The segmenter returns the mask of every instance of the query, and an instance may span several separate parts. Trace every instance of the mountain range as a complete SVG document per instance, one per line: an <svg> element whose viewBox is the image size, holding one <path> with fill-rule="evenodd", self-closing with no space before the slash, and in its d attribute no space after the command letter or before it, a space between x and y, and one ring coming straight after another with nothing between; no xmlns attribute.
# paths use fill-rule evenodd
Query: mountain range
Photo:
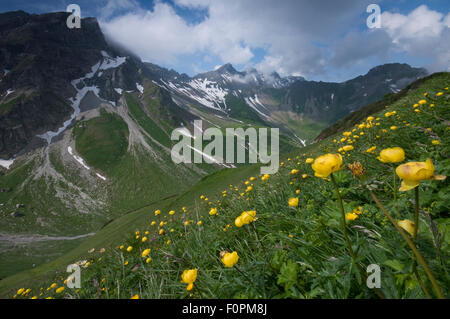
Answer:
<svg viewBox="0 0 450 319"><path fill-rule="evenodd" d="M179 194L204 177L230 165L218 164L174 164L170 158L172 129L182 126L192 129L194 120L201 119L206 127L276 127L280 128L280 150L286 152L310 143L326 127L352 112L389 94L394 94L415 80L426 75L426 70L399 63L381 65L356 78L340 83L311 81L295 76L281 77L278 73L264 74L254 69L238 71L229 63L212 71L190 76L143 61L104 36L96 18L83 18L80 29L68 29L66 25L67 13L31 14L17 11L0 14L0 148L1 180L0 205L0 256L10 255L0 274L4 276L50 259L78 243L66 241L61 246L43 245L39 239L43 236L82 239L118 217L156 201ZM32 245L16 247L18 234L26 234ZM11 256L12 252L21 258L20 264ZM33 247L40 247L40 253L33 252Z"/></svg>

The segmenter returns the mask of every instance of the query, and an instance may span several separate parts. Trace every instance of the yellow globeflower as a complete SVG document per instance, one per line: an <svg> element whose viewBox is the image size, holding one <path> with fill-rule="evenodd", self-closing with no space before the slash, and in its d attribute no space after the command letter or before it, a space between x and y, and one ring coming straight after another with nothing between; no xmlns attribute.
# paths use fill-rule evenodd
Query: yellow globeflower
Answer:
<svg viewBox="0 0 450 319"><path fill-rule="evenodd" d="M174 209L173 211L172 209L170 212L169 210L169 215L174 215L175 213Z"/></svg>
<svg viewBox="0 0 450 319"><path fill-rule="evenodd" d="M441 180L445 179L447 177L440 175L434 175L434 166L431 159L428 159L424 162L410 162L401 165L396 168L396 173L402 180L401 186L399 190L404 191L410 190L418 186L422 180L428 180L432 179Z"/></svg>
<svg viewBox="0 0 450 319"><path fill-rule="evenodd" d="M25 290L24 288L20 288L17 292L17 295L21 295Z"/></svg>
<svg viewBox="0 0 450 319"><path fill-rule="evenodd" d="M211 208L210 212L209 210L209 215L211 215L212 216L217 214L217 209L215 208Z"/></svg>
<svg viewBox="0 0 450 319"><path fill-rule="evenodd" d="M145 235L142 239L142 241L143 243L147 241L148 239Z"/></svg>
<svg viewBox="0 0 450 319"><path fill-rule="evenodd" d="M158 216L161 212L159 209L155 211L154 214L156 216Z"/></svg>
<svg viewBox="0 0 450 319"><path fill-rule="evenodd" d="M390 130L396 130L397 128L397 126L392 126L391 125Z"/></svg>
<svg viewBox="0 0 450 319"><path fill-rule="evenodd" d="M56 288L57 284L56 283L52 283L52 286L51 284L50 289Z"/></svg>
<svg viewBox="0 0 450 319"><path fill-rule="evenodd" d="M135 295L130 298L131 299L140 299L138 294Z"/></svg>
<svg viewBox="0 0 450 319"><path fill-rule="evenodd" d="M246 211L241 214L242 221L244 224L248 224L254 221L255 220L256 212L257 211Z"/></svg>
<svg viewBox="0 0 450 319"><path fill-rule="evenodd" d="M350 151L354 149L355 148L351 145L345 145L347 146L343 146L343 150L346 151Z"/></svg>
<svg viewBox="0 0 450 319"><path fill-rule="evenodd" d="M248 192L249 192L254 188L252 186L248 186L245 191Z"/></svg>
<svg viewBox="0 0 450 319"><path fill-rule="evenodd" d="M341 154L325 154L315 159L313 165L312 163L312 168L315 172L315 176L322 178L327 178L331 173L336 172L342 169L343 162Z"/></svg>
<svg viewBox="0 0 450 319"><path fill-rule="evenodd" d="M184 270L181 276L182 280L182 282L188 284L192 284L196 281L197 275L197 269L186 269L188 270Z"/></svg>
<svg viewBox="0 0 450 319"><path fill-rule="evenodd" d="M289 198L288 203L290 207L297 207L299 202L299 199L296 197L292 197L294 198Z"/></svg>
<svg viewBox="0 0 450 319"><path fill-rule="evenodd" d="M144 258L150 253L151 249L146 249L142 252L141 256Z"/></svg>
<svg viewBox="0 0 450 319"><path fill-rule="evenodd" d="M307 158L305 162L306 164L310 164L314 162L314 159L312 158Z"/></svg>
<svg viewBox="0 0 450 319"><path fill-rule="evenodd" d="M366 150L367 153L372 153L374 151L376 151L374 150L378 147L375 146L373 146Z"/></svg>
<svg viewBox="0 0 450 319"><path fill-rule="evenodd" d="M423 105L427 103L427 101L423 99L419 101L418 102L419 105Z"/></svg>
<svg viewBox="0 0 450 319"><path fill-rule="evenodd" d="M305 173L306 174L302 174L302 178L304 179L308 177L309 176Z"/></svg>
<svg viewBox="0 0 450 319"><path fill-rule="evenodd" d="M299 173L299 170L297 169L292 169L290 173L290 174L294 175Z"/></svg>
<svg viewBox="0 0 450 319"><path fill-rule="evenodd" d="M128 251L126 252L130 252L134 249L133 248L132 246L128 246L126 250Z"/></svg>
<svg viewBox="0 0 450 319"><path fill-rule="evenodd" d="M148 257L145 262L147 263L147 264L151 262L152 258L150 257Z"/></svg>
<svg viewBox="0 0 450 319"><path fill-rule="evenodd" d="M377 157L381 162L388 163L397 163L403 161L405 158L405 153L403 149L399 147L394 147L392 148L388 148L381 151L379 157Z"/></svg>
<svg viewBox="0 0 450 319"><path fill-rule="evenodd" d="M406 231L412 236L414 235L414 230L415 224L413 221L406 219L400 221L398 221L397 224Z"/></svg>
<svg viewBox="0 0 450 319"><path fill-rule="evenodd" d="M244 223L242 219L242 216L238 216L235 220L235 224L237 227L241 227L245 224Z"/></svg>
<svg viewBox="0 0 450 319"><path fill-rule="evenodd" d="M236 251L234 251L231 253L227 252L221 253L221 259L225 267L232 267L238 262L239 258L239 257Z"/></svg>
<svg viewBox="0 0 450 319"><path fill-rule="evenodd" d="M347 220L353 221L354 220L357 218L358 218L358 214L351 212L350 213L346 213L345 218Z"/></svg>
<svg viewBox="0 0 450 319"><path fill-rule="evenodd" d="M60 287L54 291L57 293L61 293L64 289L64 287Z"/></svg>
<svg viewBox="0 0 450 319"><path fill-rule="evenodd" d="M261 180L264 181L268 180L270 177L270 175L268 174L266 174L262 176Z"/></svg>
<svg viewBox="0 0 450 319"><path fill-rule="evenodd" d="M439 92L435 95L437 96L438 96L438 97L443 95L443 92Z"/></svg>
<svg viewBox="0 0 450 319"><path fill-rule="evenodd" d="M432 140L432 144L435 145L440 145L440 144L439 140Z"/></svg>

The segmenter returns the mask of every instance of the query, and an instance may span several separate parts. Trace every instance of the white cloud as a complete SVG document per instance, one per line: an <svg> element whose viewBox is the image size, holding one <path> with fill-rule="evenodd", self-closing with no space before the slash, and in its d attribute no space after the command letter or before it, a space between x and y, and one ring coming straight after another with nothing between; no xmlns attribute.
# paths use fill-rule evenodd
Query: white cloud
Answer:
<svg viewBox="0 0 450 319"><path fill-rule="evenodd" d="M104 31L118 42L126 46L147 61L160 64L179 64L186 55L201 55L205 57L219 59L221 63L251 65L257 48L263 48L267 53L255 67L267 73L276 71L281 75L294 74L306 76L322 74L326 72L331 61L334 67L345 68L354 58L361 61L370 56L385 57L393 49L413 55L419 55L431 59L437 68L448 63L448 44L439 43L448 38L448 27L450 23L450 15L445 16L422 5L407 15L385 12L382 15L383 32L373 33L366 37L367 31L356 31L358 26L365 22L365 17L361 18L370 0L323 1L287 0L276 2L268 0L230 0L224 1L202 0L174 0L175 7L157 0L151 10L143 9L132 0L114 0L104 17L100 22ZM208 14L202 21L194 24L188 22L177 14L176 7L205 10ZM114 9L127 10L125 14L118 16L113 14ZM374 41L383 40L376 44L363 43L369 39ZM435 49L433 53L428 52L431 48ZM202 68L196 64L195 69Z"/></svg>
<svg viewBox="0 0 450 319"><path fill-rule="evenodd" d="M450 61L450 29L449 31L450 13L446 17L441 13L430 9L425 5L421 5L407 15L387 12L382 13L382 27L392 39L393 49L399 51L403 51L409 54L426 58L434 61L428 66L432 71L437 70L449 69Z"/></svg>
<svg viewBox="0 0 450 319"><path fill-rule="evenodd" d="M382 27L386 30L393 40L394 43L400 43L404 41L417 40L419 41L428 38L435 38L440 36L444 28L447 28L443 20L443 14L429 9L426 5L422 5L417 8L407 15L403 15L398 13L382 12Z"/></svg>

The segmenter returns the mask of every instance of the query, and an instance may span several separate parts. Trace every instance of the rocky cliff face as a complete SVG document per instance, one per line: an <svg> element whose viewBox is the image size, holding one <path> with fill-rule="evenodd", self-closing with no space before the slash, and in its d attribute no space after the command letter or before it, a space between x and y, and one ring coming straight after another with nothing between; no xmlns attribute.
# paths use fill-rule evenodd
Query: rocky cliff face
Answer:
<svg viewBox="0 0 450 319"><path fill-rule="evenodd" d="M0 14L0 158L8 158L14 155L34 139L37 141L36 136L49 130L56 130L65 120L69 119L72 111L68 98L75 95L76 91L71 82L89 72L91 67L102 58L101 50L107 50L108 46L96 20L91 18L83 19L81 29L69 29L66 25L67 13L57 13L34 15L19 11Z"/></svg>

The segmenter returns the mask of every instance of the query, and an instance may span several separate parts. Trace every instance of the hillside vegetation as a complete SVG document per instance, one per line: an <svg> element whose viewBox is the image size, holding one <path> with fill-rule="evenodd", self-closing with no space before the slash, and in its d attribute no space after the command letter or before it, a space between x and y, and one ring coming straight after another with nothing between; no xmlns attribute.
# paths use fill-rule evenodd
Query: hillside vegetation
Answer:
<svg viewBox="0 0 450 319"><path fill-rule="evenodd" d="M449 122L450 118L449 97L450 73L443 73L430 77L395 101L351 126L284 158L278 174L260 176L258 166L241 167L235 170L224 170L204 179L183 194L134 213L135 220L121 226L127 215L106 226L105 230L86 240L78 251L34 273L30 272L0 281L0 291L12 298L425 298L448 297L450 285L449 268L449 179L443 179L450 174ZM68 274L64 272L67 263L77 262L81 268L81 289L69 289L65 284ZM381 270L381 285L379 289L369 289L366 284L367 265L377 264ZM404 153L397 149L387 154L380 151L394 147L400 147ZM424 162L399 167L408 162Z"/></svg>

